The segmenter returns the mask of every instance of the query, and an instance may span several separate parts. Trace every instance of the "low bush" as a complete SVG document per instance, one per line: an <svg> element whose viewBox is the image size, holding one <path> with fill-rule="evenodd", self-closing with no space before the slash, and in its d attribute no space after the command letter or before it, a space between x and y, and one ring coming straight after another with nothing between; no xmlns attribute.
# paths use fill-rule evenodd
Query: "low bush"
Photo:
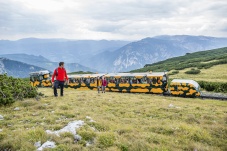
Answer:
<svg viewBox="0 0 227 151"><path fill-rule="evenodd" d="M184 72L187 74L199 74L201 71L198 69L191 69L191 70Z"/></svg>
<svg viewBox="0 0 227 151"><path fill-rule="evenodd" d="M227 93L227 83L215 82L198 81L199 84L201 88L207 91L222 92Z"/></svg>
<svg viewBox="0 0 227 151"><path fill-rule="evenodd" d="M33 98L37 96L38 96L37 88L36 87L32 87L28 81L25 81L21 79L17 78L9 77L5 74L4 75L0 75L0 105L8 105L13 103L17 100L22 100L25 98Z"/></svg>

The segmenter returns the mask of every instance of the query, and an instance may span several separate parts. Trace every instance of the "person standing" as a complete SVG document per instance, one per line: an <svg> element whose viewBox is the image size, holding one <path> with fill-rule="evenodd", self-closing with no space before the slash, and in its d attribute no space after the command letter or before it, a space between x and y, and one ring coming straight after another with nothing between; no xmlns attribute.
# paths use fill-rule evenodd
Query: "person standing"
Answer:
<svg viewBox="0 0 227 151"><path fill-rule="evenodd" d="M105 93L105 89L107 84L107 82L105 78L106 77L103 77L102 82L102 93Z"/></svg>
<svg viewBox="0 0 227 151"><path fill-rule="evenodd" d="M68 83L68 79L66 71L64 67L64 62L60 62L59 65L59 67L55 69L53 74L52 77L52 84L54 88L54 96L56 97L58 96L57 89L60 85L60 95L63 96L63 92L65 80L67 80L67 84Z"/></svg>
<svg viewBox="0 0 227 151"><path fill-rule="evenodd" d="M99 77L98 75L97 78L97 89L99 94L100 90L100 89L102 85L102 81Z"/></svg>

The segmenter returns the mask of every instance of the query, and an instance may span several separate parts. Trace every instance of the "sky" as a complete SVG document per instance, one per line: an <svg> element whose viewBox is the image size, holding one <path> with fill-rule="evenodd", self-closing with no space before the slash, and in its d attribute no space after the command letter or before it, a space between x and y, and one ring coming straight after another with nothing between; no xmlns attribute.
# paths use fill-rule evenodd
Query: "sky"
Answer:
<svg viewBox="0 0 227 151"><path fill-rule="evenodd" d="M38 38L60 38L80 40L99 40L103 39L110 40L139 40L148 37L152 37L160 35L200 35L216 37L227 37L227 0L0 0L0 40L17 40L23 38L33 37Z"/></svg>

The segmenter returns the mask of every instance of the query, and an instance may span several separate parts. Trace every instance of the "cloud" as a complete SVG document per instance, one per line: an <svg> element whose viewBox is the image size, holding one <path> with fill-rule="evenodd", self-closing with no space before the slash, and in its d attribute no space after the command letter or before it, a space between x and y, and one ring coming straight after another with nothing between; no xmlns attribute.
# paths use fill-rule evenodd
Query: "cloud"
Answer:
<svg viewBox="0 0 227 151"><path fill-rule="evenodd" d="M227 14L227 0L219 0L215 1L211 0L186 0L182 1L178 0L174 0L170 1L166 0L117 0L113 1L107 0L88 0L84 1L70 0L9 0L6 1L0 0L0 39L15 39L27 37L52 38L85 39L112 39L137 40L142 38L165 34L173 35L178 34L217 36L226 36L226 30L225 30Z"/></svg>

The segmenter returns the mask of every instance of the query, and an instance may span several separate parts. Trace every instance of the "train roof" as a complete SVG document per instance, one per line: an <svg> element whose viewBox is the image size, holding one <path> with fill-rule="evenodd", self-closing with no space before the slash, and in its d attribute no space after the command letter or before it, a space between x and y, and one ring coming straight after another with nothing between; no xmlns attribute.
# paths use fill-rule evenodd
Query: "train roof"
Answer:
<svg viewBox="0 0 227 151"><path fill-rule="evenodd" d="M76 74L68 75L68 78L94 78L99 76L100 77L105 75L105 73L101 73L99 74Z"/></svg>
<svg viewBox="0 0 227 151"><path fill-rule="evenodd" d="M175 79L171 81L171 83L175 83L173 82L180 83L188 83L194 85L196 88L200 86L199 85L196 81L187 79Z"/></svg>
<svg viewBox="0 0 227 151"><path fill-rule="evenodd" d="M43 71L30 72L29 75L41 75L47 74L51 73L47 70L41 70Z"/></svg>
<svg viewBox="0 0 227 151"><path fill-rule="evenodd" d="M107 73L91 74L76 74L68 75L69 78L83 78L81 77L88 78L92 78L92 77L94 78L99 76L99 77L103 76L108 77L149 77L162 76L166 74L166 72L145 72L141 73Z"/></svg>

